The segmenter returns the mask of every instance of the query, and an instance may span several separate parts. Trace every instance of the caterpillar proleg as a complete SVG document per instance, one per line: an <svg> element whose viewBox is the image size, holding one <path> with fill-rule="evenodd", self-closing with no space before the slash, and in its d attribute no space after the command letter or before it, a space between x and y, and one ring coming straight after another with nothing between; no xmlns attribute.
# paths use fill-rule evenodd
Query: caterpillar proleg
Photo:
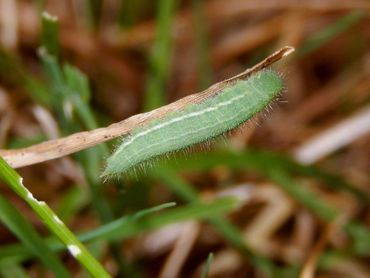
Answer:
<svg viewBox="0 0 370 278"><path fill-rule="evenodd" d="M110 176L129 171L154 158L181 150L196 144L201 143L235 128L247 121L257 113L263 110L283 89L283 81L279 74L272 70L265 69L256 72L245 79L234 80L225 86L221 86L217 92L212 96L198 103L190 103L179 111L171 112L158 119L153 120L135 129L127 136L123 138L119 146L108 160L103 176Z"/></svg>

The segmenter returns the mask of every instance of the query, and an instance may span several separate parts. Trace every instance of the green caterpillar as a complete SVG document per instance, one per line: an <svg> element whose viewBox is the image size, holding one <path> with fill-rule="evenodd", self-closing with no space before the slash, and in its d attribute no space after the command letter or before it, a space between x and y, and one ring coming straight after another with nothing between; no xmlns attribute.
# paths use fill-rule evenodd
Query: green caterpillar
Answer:
<svg viewBox="0 0 370 278"><path fill-rule="evenodd" d="M159 156L174 152L205 141L209 139L225 133L237 127L265 108L284 88L283 81L279 74L271 70L261 70L245 80L238 80L226 87L222 89L213 96L199 103L190 104L181 110L169 113L162 118L150 122L145 125L133 130L130 135L123 138L121 143L112 155L108 158L106 168L102 176L110 176L125 172L142 165L148 161Z"/></svg>

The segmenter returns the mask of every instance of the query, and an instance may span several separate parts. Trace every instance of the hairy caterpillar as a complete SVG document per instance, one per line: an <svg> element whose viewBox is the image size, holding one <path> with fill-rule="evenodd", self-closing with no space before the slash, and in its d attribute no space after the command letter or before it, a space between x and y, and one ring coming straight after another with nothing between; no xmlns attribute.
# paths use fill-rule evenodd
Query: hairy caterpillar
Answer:
<svg viewBox="0 0 370 278"><path fill-rule="evenodd" d="M123 138L121 143L112 155L108 158L106 168L102 176L115 175L124 172L141 165L151 159L163 155L174 152L205 141L222 134L237 127L265 108L283 89L283 81L279 74L271 70L261 70L244 80L237 80L228 85L223 87L213 96L199 103L191 103L179 111L169 113L162 118L151 121L145 125L133 130L130 135Z"/></svg>

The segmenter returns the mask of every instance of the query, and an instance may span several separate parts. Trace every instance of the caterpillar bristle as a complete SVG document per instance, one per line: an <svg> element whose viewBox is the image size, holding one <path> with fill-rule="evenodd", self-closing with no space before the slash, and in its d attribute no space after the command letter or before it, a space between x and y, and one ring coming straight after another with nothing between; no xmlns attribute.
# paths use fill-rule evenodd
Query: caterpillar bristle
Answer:
<svg viewBox="0 0 370 278"><path fill-rule="evenodd" d="M212 148L214 140L223 141L240 127L255 121L256 125L260 127L257 114L267 118L272 111L276 100L284 89L283 82L281 75L269 69L265 69L256 73L246 80L237 81L216 94L212 97L200 103L192 104L180 111L171 112L168 116L154 121L133 131L131 135L125 137L114 153L108 160L107 166L103 174L104 177L111 177L124 171L126 175L131 173L135 175L151 171L152 167L160 161L169 160L180 154L187 155L197 149L203 150Z"/></svg>

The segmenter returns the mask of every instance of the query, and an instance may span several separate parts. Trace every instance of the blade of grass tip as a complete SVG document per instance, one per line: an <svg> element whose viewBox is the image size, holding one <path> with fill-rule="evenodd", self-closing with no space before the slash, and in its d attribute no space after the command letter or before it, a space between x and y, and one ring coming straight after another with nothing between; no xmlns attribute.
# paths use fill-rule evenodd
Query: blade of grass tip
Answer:
<svg viewBox="0 0 370 278"><path fill-rule="evenodd" d="M82 244L60 219L54 213L45 202L37 200L33 195L23 184L23 180L14 169L12 169L0 156L0 177L5 183L25 201L26 201L51 232L55 234L66 246L71 254L73 256L90 272L93 277L110 277L110 276L94 257L89 252L86 247Z"/></svg>
<svg viewBox="0 0 370 278"><path fill-rule="evenodd" d="M158 212L162 210L171 207L177 203L172 202L166 203L147 209L142 210L132 215L122 217L118 219L93 230L82 234L77 238L84 243L87 241L91 242L97 240L101 238L105 238L105 234L114 231L122 231L126 225L136 221L143 217L148 216L153 213ZM25 260L30 257L30 252L25 252L24 247L18 244L12 244L5 247L0 247L0 261L8 260L10 259L17 262ZM50 237L45 241L47 245L51 247L53 251L63 250L63 245L55 241L55 238Z"/></svg>
<svg viewBox="0 0 370 278"><path fill-rule="evenodd" d="M171 207L175 203L168 203L149 209L142 211L130 216L123 217L112 222L86 232L79 234L78 238L84 243L89 242L93 242L102 238L108 239L114 241L121 240L127 238L172 224L192 220L199 220L208 219L217 215L233 211L238 204L234 199L228 198L224 198L212 202L204 203L196 203L186 206L175 208L167 212L163 212L153 217L151 214L165 208ZM9 258L20 261L29 258L32 254L24 246L17 244L13 244L5 247L0 247L0 259ZM65 246L58 241L53 237L49 237L45 241L53 251L60 251L65 249Z"/></svg>
<svg viewBox="0 0 370 278"><path fill-rule="evenodd" d="M308 38L297 52L296 55L300 56L304 56L314 51L322 46L337 36L341 33L345 31L358 22L367 14L364 11L356 10L349 13L333 23L328 26L322 30L319 31Z"/></svg>
<svg viewBox="0 0 370 278"><path fill-rule="evenodd" d="M136 213L131 216L129 216L129 218L131 221L139 219L145 216L153 213L158 212L164 209L176 206L176 202L168 202L170 203L165 203L152 208L142 210Z"/></svg>
<svg viewBox="0 0 370 278"><path fill-rule="evenodd" d="M155 207L147 209L142 210L132 215L126 216L106 224L90 232L87 232L79 236L79 239L84 242L94 240L101 237L104 238L107 234L111 234L118 233L124 230L123 227L129 223L133 223L148 215L158 212L164 209L172 207L176 205L173 201L169 203L165 203Z"/></svg>
<svg viewBox="0 0 370 278"><path fill-rule="evenodd" d="M276 267L273 262L268 259L251 252L243 238L242 234L238 228L234 226L231 222L224 218L215 216L208 220L220 234L222 234L227 241L242 254L248 258L254 266L263 271L268 277L272 277ZM172 171L165 167L161 168L156 168L148 174L164 182L167 187L185 201L192 203L200 201L197 191L183 179L179 177Z"/></svg>
<svg viewBox="0 0 370 278"><path fill-rule="evenodd" d="M166 102L166 98L164 94L165 90L165 85L168 78L169 66L172 50L172 38L171 34L172 28L172 24L177 1L175 0L158 0L157 27L156 36L152 52L150 58L150 73L148 80L145 98L144 109L145 111L149 111L158 107L163 106Z"/></svg>
<svg viewBox="0 0 370 278"><path fill-rule="evenodd" d="M208 255L206 263L201 274L201 278L207 278L211 262L212 262L213 258L213 253L209 253L209 255Z"/></svg>
<svg viewBox="0 0 370 278"><path fill-rule="evenodd" d="M178 208L178 213L174 209L172 212L168 212L168 216L164 215L157 216L157 222L162 224L155 224L156 221L151 221L147 222L142 226L148 229L153 229L152 225L156 227L157 225L162 226L172 223L177 219L179 221L188 219L194 220L201 217L193 213L202 214L207 214L213 211L216 215L208 215L210 216L204 219L207 220L235 247L243 254L249 258L254 265L265 272L268 277L272 277L272 273L274 272L275 268L274 264L269 260L260 256L251 253L247 248L240 232L232 223L227 220L220 217L217 212L217 208L212 208L213 203L207 205L206 209L201 207L203 204L196 205L199 201L198 197L190 202L195 206L192 210L191 206L193 205L188 206L188 209L184 208ZM238 207L238 201L234 200L234 208ZM191 219L191 215L185 215L190 212L195 215ZM125 230L127 232L130 230L126 227ZM182 210L188 210L185 212Z"/></svg>
<svg viewBox="0 0 370 278"><path fill-rule="evenodd" d="M70 277L69 273L64 266L49 248L42 239L31 224L19 213L17 209L2 196L0 194L0 216L1 222L5 224L23 243L44 265L54 273L56 277Z"/></svg>
<svg viewBox="0 0 370 278"><path fill-rule="evenodd" d="M194 16L194 26L195 34L196 40L195 38L197 52L198 68L198 74L200 78L200 89L202 90L208 87L212 82L212 69L210 59L210 54L208 41L207 22L204 11L204 1L198 0L192 0L192 7Z"/></svg>
<svg viewBox="0 0 370 278"><path fill-rule="evenodd" d="M83 242L92 242L101 238L105 238L115 240L119 240L127 238L172 224L185 221L194 220L206 220L214 222L215 219L219 219L218 223L222 230L227 230L228 221L220 218L216 218L217 215L234 210L238 204L232 199L227 198L225 199L217 200L210 203L195 203L187 206L176 208L167 212L159 214L154 218L147 214L136 220L137 215L123 218L113 222L122 222L118 224L117 223L107 224L91 231L80 234L78 238ZM257 255L252 255L251 260L252 264L263 270L267 277L294 277L297 275L292 275L292 267L288 268L277 268L271 261ZM18 256L18 260L24 260L31 255L22 246L15 244L9 246L0 248L0 258ZM48 245L55 251L64 250L63 246L52 238L47 239ZM172 203L164 204L162 208L171 205ZM293 267L294 273L297 273L298 268ZM162 206L157 206L153 211L160 208ZM235 227L233 233L238 230ZM288 275L280 275L280 274L288 273ZM19 257L21 253L24 257ZM233 227L232 224L228 226Z"/></svg>
<svg viewBox="0 0 370 278"><path fill-rule="evenodd" d="M41 44L46 48L47 52L54 56L55 57L59 57L59 23L57 17L52 16L48 13L44 11L41 16L42 23L41 38Z"/></svg>
<svg viewBox="0 0 370 278"><path fill-rule="evenodd" d="M141 217L135 221L127 221L120 223L115 223L107 227L111 230L103 229L96 229L95 234L88 233L80 236L84 241L90 239L91 241L92 234L95 238L99 232L100 235L104 231L104 236L114 240L135 236L141 233L159 228L171 224L190 220L207 219L213 216L225 213L235 209L238 202L232 198L224 198L213 202L199 203L183 207L176 208L164 213L159 214L155 217L149 216Z"/></svg>
<svg viewBox="0 0 370 278"><path fill-rule="evenodd" d="M105 238L105 234L116 230L119 231L128 223L134 222L138 220L143 217L167 208L174 206L176 204L173 202L167 203L151 208L140 211L132 215L123 217L102 226L94 230L82 234L77 238L84 243L87 241L91 242L101 238ZM25 252L23 247L18 244L14 244L6 247L0 247L0 260L8 259L10 258L15 261L21 261L27 259L30 255L30 253ZM59 242L55 242L55 238L49 238L45 241L49 244L47 245L52 247L54 251L61 250L64 248ZM23 258L21 255L23 252Z"/></svg>

